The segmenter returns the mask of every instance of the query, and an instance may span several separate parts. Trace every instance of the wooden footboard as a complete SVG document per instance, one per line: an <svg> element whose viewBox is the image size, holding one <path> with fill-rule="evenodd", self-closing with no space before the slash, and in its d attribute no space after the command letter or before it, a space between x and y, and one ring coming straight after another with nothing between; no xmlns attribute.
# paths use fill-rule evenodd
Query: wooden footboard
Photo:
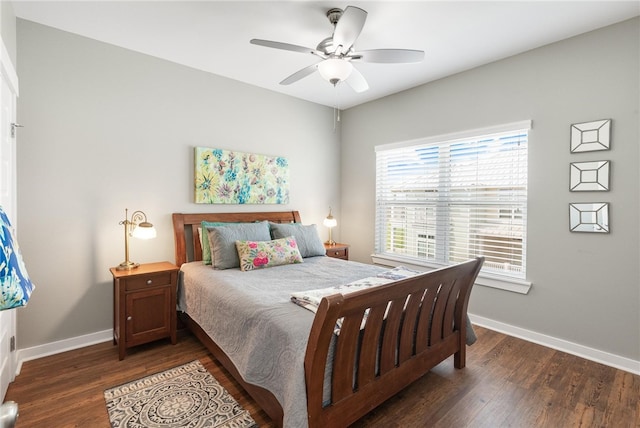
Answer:
<svg viewBox="0 0 640 428"><path fill-rule="evenodd" d="M467 307L472 286L485 259L480 258L379 287L346 295L337 294L323 299L314 320L305 356L305 370L309 423L309 427L348 426L422 376L432 368L453 354L455 368L465 367ZM336 323L342 317L342 326L336 341L332 365L331 398L329 405L323 406L323 384L326 362ZM363 322L366 309L368 314Z"/></svg>

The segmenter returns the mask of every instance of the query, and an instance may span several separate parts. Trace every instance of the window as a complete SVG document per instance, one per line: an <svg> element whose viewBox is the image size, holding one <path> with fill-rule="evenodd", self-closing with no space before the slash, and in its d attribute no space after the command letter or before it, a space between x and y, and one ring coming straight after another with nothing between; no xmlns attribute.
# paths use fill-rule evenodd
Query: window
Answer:
<svg viewBox="0 0 640 428"><path fill-rule="evenodd" d="M456 263L481 255L485 257L483 272L524 280L526 271L527 153L529 121L446 136L376 147L376 257L388 256L416 264L447 265Z"/></svg>

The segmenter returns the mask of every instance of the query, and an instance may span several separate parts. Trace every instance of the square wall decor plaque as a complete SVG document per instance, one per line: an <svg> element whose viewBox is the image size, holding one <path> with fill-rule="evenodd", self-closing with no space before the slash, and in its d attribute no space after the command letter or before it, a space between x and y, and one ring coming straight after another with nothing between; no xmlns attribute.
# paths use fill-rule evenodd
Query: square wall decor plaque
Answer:
<svg viewBox="0 0 640 428"><path fill-rule="evenodd" d="M570 149L571 153L597 151L610 149L611 130L611 119L607 119L575 124L571 125L570 130Z"/></svg>

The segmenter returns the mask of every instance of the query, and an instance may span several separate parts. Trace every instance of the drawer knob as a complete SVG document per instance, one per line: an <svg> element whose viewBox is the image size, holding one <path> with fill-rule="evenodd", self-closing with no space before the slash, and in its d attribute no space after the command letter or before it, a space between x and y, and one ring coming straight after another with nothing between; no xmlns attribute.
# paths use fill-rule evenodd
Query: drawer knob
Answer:
<svg viewBox="0 0 640 428"><path fill-rule="evenodd" d="M334 254L335 255L339 255L340 253L336 251Z"/></svg>
<svg viewBox="0 0 640 428"><path fill-rule="evenodd" d="M146 282L147 285L151 285L153 281L150 279L149 278Z"/></svg>
<svg viewBox="0 0 640 428"><path fill-rule="evenodd" d="M127 318L127 321L131 321L132 319L131 315L130 317L129 315Z"/></svg>

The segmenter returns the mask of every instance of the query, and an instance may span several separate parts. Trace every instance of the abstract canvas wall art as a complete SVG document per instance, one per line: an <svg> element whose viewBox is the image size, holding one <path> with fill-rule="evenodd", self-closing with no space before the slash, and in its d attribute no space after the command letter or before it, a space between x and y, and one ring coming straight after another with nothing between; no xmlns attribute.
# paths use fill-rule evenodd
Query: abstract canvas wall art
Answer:
<svg viewBox="0 0 640 428"><path fill-rule="evenodd" d="M287 204L289 200L289 166L287 158L204 147L195 147L195 202L207 204Z"/></svg>

